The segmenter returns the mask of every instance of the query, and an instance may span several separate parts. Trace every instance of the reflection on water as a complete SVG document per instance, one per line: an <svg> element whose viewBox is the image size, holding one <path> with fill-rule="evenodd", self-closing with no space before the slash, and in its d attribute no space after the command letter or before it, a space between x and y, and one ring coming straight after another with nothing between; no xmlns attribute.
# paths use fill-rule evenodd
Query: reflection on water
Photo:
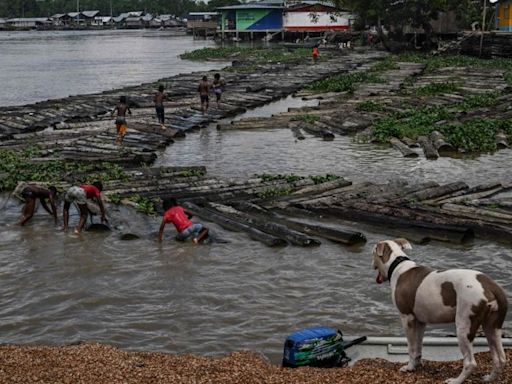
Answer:
<svg viewBox="0 0 512 384"><path fill-rule="evenodd" d="M508 149L471 159L456 159L448 157L442 157L435 161L426 160L423 155L417 158L405 158L397 151L387 146L380 147L373 144L361 144L354 142L349 136L337 136L334 141L327 142L306 134L307 139L300 141L295 139L289 129L247 130L224 131L213 129L190 132L186 139L171 146L159 157L158 164L177 165L207 165L209 175L228 176L248 176L257 173L293 173L303 175L333 173L343 176L352 181L364 181L373 180L384 183L388 180L399 178L413 182L419 182L430 180L442 183L454 181L466 181L470 186L491 181L511 182L512 178L509 167L512 162L512 150Z"/></svg>
<svg viewBox="0 0 512 384"><path fill-rule="evenodd" d="M142 83L178 74L225 67L227 63L211 62L194 62L180 60L179 54L215 44L209 40L193 40L191 36L177 36L168 31L142 30L109 30L107 31L56 31L4 32L0 33L0 83L2 87L0 94L0 106L17 105L80 94L98 92Z"/></svg>

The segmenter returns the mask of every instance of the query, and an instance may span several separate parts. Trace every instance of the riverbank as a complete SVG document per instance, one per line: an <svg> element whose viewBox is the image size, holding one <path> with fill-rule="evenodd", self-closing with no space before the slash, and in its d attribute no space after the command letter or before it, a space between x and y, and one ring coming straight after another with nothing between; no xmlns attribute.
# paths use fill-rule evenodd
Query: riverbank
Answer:
<svg viewBox="0 0 512 384"><path fill-rule="evenodd" d="M306 367L297 369L283 368L269 363L263 356L249 352L237 352L218 358L212 358L195 355L175 355L147 352L130 352L107 345L86 343L81 345L59 347L39 346L20 346L4 345L0 346L0 382L12 384L50 383L125 384L157 384L161 383L198 384L204 383L221 384L282 384L286 383L303 384L376 384L384 382L394 384L430 384L443 383L446 379L458 376L462 362L440 362L426 361L421 369L414 373L405 374L398 371L402 363L393 363L379 359L364 359L347 368L323 369ZM478 366L467 383L483 383L482 376L490 371L491 363L489 352L476 354ZM509 383L512 379L512 366L508 364L497 383ZM506 350L508 360L512 360L512 350Z"/></svg>

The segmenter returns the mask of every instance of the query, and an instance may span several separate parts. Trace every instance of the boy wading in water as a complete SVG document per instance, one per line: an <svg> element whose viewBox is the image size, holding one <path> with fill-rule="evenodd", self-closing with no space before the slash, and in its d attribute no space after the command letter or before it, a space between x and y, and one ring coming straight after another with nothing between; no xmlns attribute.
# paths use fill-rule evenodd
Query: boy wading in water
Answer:
<svg viewBox="0 0 512 384"><path fill-rule="evenodd" d="M225 81L221 77L219 73L216 73L214 76L213 84L212 82L213 91L216 97L217 106L220 107L219 104L221 100L222 93L224 92L225 85Z"/></svg>
<svg viewBox="0 0 512 384"><path fill-rule="evenodd" d="M200 82L198 87L198 91L200 95L201 107L202 112L204 115L207 111L209 106L209 97L210 89L211 87L209 82L207 76L203 76L202 80Z"/></svg>
<svg viewBox="0 0 512 384"><path fill-rule="evenodd" d="M175 198L170 198L163 201L163 207L165 212L160 226L159 235L159 242L162 242L165 225L168 223L173 223L178 233L176 237L177 240L183 241L187 240L190 236L193 236L192 241L196 244L203 240L208 233L208 228L199 223L193 223L188 219L193 216L186 211L183 207L179 206Z"/></svg>
<svg viewBox="0 0 512 384"><path fill-rule="evenodd" d="M160 84L159 88L154 97L156 115L159 123L160 123L162 131L166 129L165 124L165 115L163 102L166 98L167 100L167 95L164 91L164 86Z"/></svg>
<svg viewBox="0 0 512 384"><path fill-rule="evenodd" d="M112 116L117 110L117 117L115 122L116 126L117 134L116 144L122 145L123 140L127 130L126 113L127 111L131 115L131 111L127 104L125 96L121 96L119 102L112 112Z"/></svg>
<svg viewBox="0 0 512 384"><path fill-rule="evenodd" d="M55 226L57 223L57 212L56 203L57 189L53 186L46 188L33 184L27 184L23 183L19 196L26 202L22 211L22 215L18 222L18 224L22 226L28 222L33 216L36 209L36 202L38 198L42 206L48 213L54 217ZM46 199L50 204L51 209L47 206Z"/></svg>

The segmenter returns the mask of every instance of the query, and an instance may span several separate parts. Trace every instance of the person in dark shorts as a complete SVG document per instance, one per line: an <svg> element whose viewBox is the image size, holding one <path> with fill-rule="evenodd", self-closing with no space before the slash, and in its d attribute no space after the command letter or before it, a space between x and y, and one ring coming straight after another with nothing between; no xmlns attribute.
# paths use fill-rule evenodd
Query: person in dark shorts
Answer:
<svg viewBox="0 0 512 384"><path fill-rule="evenodd" d="M199 95L200 93L201 107L202 112L204 115L207 111L209 106L209 95L211 88L211 86L208 80L207 76L203 76L203 77L199 84L198 89Z"/></svg>
<svg viewBox="0 0 512 384"><path fill-rule="evenodd" d="M158 121L161 125L161 129L164 130L166 129L165 124L165 114L163 102L166 98L167 100L167 95L164 91L164 86L160 84L159 88L154 97L155 109Z"/></svg>
<svg viewBox="0 0 512 384"><path fill-rule="evenodd" d="M56 204L57 190L54 186L50 186L47 188L33 184L25 184L21 191L20 196L25 202L22 212L22 215L18 222L19 225L23 226L32 218L36 209L36 201L38 199L45 210L54 217L55 226L57 223L57 211ZM50 209L48 206L46 200L50 203Z"/></svg>
<svg viewBox="0 0 512 384"><path fill-rule="evenodd" d="M117 111L117 117L115 122L116 126L117 133L116 144L122 144L127 128L126 115L127 111L129 115L133 114L127 104L126 96L121 96L119 102L113 110L112 115Z"/></svg>
<svg viewBox="0 0 512 384"><path fill-rule="evenodd" d="M225 82L223 78L222 79L220 75L221 74L217 73L214 75L214 79L212 85L214 95L215 93L217 105L219 108L219 102L220 104L222 93L224 92L225 86Z"/></svg>
<svg viewBox="0 0 512 384"><path fill-rule="evenodd" d="M201 224L190 221L191 214L182 207L178 205L176 198L170 198L163 201L163 207L165 212L161 224L159 232L159 242L162 242L165 225L168 223L173 223L178 232L176 239L183 242L192 236L192 240L196 245L207 236L209 229Z"/></svg>
<svg viewBox="0 0 512 384"><path fill-rule="evenodd" d="M78 234L82 231L85 226L89 210L87 206L87 201L88 199L96 201L101 211L101 219L102 223L106 221L105 209L101 197L101 193L103 186L100 181L97 181L92 184L86 184L69 188L65 195L64 200L63 216L64 222L63 230L67 232L69 219L69 210L71 203L76 203L80 212L80 218L79 225L75 228L75 233Z"/></svg>

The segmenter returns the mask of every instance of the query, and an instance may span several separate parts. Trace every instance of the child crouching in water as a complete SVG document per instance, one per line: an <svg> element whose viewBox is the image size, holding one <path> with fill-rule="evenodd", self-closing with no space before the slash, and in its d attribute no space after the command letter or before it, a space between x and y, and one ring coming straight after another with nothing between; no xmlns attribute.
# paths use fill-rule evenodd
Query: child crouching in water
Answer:
<svg viewBox="0 0 512 384"><path fill-rule="evenodd" d="M194 223L188 219L193 216L186 211L183 207L179 206L175 198L170 198L163 201L163 208L165 212L160 226L159 235L159 242L162 242L165 225L168 223L173 223L178 233L176 237L177 240L184 241L192 236L192 241L196 244L205 238L209 231L207 227L199 223Z"/></svg>

